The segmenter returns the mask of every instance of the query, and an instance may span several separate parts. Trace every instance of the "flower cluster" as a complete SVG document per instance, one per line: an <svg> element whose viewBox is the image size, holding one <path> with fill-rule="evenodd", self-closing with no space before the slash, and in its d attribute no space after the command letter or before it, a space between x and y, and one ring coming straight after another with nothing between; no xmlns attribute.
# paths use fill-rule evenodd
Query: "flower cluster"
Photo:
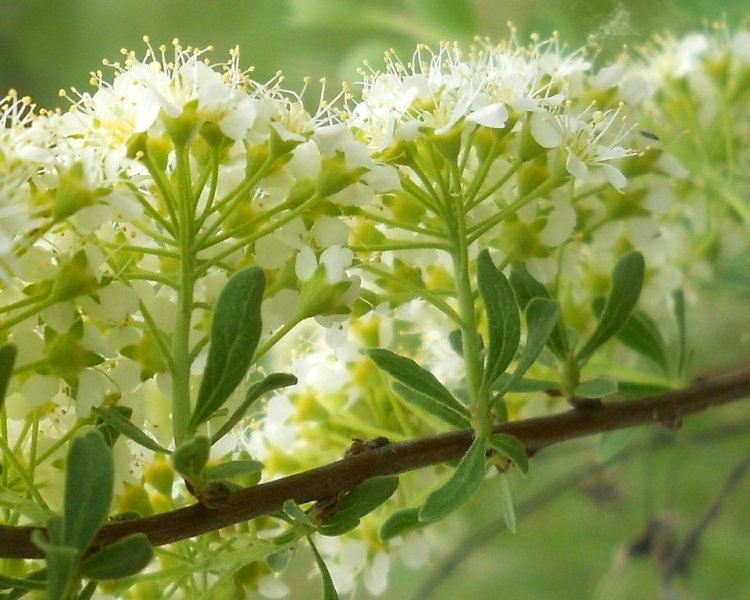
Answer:
<svg viewBox="0 0 750 600"><path fill-rule="evenodd" d="M30 523L60 510L65 444L78 430L102 426L101 408L114 409L164 447L178 448L197 432L189 417L210 359L212 321L219 296L233 276L250 266L262 269L261 332L245 384L256 384L270 371L289 370L300 382L257 403L212 449L214 460L262 459L267 479L339 458L353 437L400 440L446 428L446 423L397 387L361 350L380 347L409 357L408 368L423 366L456 404L459 417L483 436L501 415L483 378L493 323L477 280L479 252L489 248L493 270L525 269L561 303L565 324L583 337L597 325L591 302L609 291L611 266L630 249L643 253L648 268L641 306L659 313L690 273L707 276L747 250L750 217L741 167L750 159L744 140L750 135L750 33L718 33L661 42L638 62L626 57L600 69L586 51L565 53L556 36L522 45L515 36L499 46L480 39L465 55L459 45L420 46L407 64L388 52L384 71L364 70L358 94L346 87L340 105L321 99L314 111L277 76L262 84L240 67L237 48L223 65L209 63L207 49L151 47L140 57L132 52L92 74L93 93L73 91L68 112L36 112L32 103L11 91L0 104L0 339L19 351L3 408L3 432L30 467L7 481L34 501L14 508ZM347 538L317 541L341 592L354 589L359 574L372 594L384 593L390 551L406 553L404 561L417 567L426 561L425 537L414 531L385 543L368 523ZM189 486L175 483L172 467L149 449L122 435L112 444L118 473L117 509L148 514L187 503ZM274 574L286 565L269 549L267 563L241 559L250 542L222 540L239 553L228 568L235 581L275 598L287 592ZM400 503L418 505L438 480L435 473L422 473L401 484ZM291 518L256 522L251 533L258 544L285 538ZM200 431L215 435L218 418L239 408L250 386L241 385ZM561 380L563 368L544 355L531 374Z"/></svg>

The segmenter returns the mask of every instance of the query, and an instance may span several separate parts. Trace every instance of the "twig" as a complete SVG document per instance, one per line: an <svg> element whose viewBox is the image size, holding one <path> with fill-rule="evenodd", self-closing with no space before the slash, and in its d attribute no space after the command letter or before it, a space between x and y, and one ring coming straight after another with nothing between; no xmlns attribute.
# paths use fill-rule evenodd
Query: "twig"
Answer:
<svg viewBox="0 0 750 600"><path fill-rule="evenodd" d="M516 514L519 520L526 518L549 503L559 498L561 494L589 478L609 468L615 464L631 458L635 455L659 450L671 445L674 441L672 437L659 437L647 446L641 446L621 452L606 462L592 464L583 469L576 467L573 471L558 478L518 504ZM431 598L436 589L454 573L456 569L496 536L508 530L505 519L501 517L492 521L466 537L435 565L431 569L431 574L425 578L411 600L426 600ZM689 443L712 443L718 438L725 439L730 436L750 431L748 421L730 424L715 431L697 433L685 441Z"/></svg>
<svg viewBox="0 0 750 600"><path fill-rule="evenodd" d="M672 552L662 570L662 581L665 586L677 575L683 572L688 562L697 550L700 537L704 533L708 526L718 515L726 499L733 490L750 469L750 452L734 467L717 493L709 506L682 543Z"/></svg>
<svg viewBox="0 0 750 600"><path fill-rule="evenodd" d="M209 509L199 504L152 516L107 524L100 531L95 542L99 546L105 546L134 533L144 533L155 546L176 542L281 510L284 502L290 498L300 504L334 496L352 489L369 478L398 474L458 459L468 450L473 438L473 430L461 430L399 443L392 443L369 452L354 455L318 468L234 492L221 508ZM750 394L750 366L741 370L700 380L688 388L634 400L623 400L569 411L554 415L497 425L492 431L517 436L530 456L551 445L604 432L651 423L659 423L671 428L679 425L683 417L712 407L742 399ZM32 532L44 528L0 526L0 558L38 558L43 555L31 541Z"/></svg>

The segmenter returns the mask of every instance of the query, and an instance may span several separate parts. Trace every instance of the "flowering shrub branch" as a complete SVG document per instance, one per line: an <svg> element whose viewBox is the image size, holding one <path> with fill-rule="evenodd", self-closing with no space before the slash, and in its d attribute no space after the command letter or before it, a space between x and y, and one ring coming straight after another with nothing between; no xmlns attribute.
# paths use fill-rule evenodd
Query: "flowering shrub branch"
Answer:
<svg viewBox="0 0 750 600"><path fill-rule="evenodd" d="M37 111L31 102L10 91L0 109L0 475L3 557L45 557L47 570L22 578L0 574L0 586L46 590L50 598L85 597L106 580L121 594L153 560L153 548L235 524L244 531L231 539L199 538L205 594L211 595L229 580L275 598L285 590L274 574L280 555L300 542L310 544L328 597L352 589L360 573L373 593L384 592L391 547L426 543L420 533L470 500L493 465L503 484L503 512L514 519L507 471L510 465L526 472L529 454L566 439L654 421L674 427L683 416L747 394L747 372L717 377L684 389L689 355L685 305L696 295L696 282L714 278L727 262L742 264L749 242L739 165L745 164L744 146L731 140L698 165L678 140L697 120L689 114L675 132L663 123L680 88L671 75L706 84L705 104L689 109L722 120L750 104L737 100L750 70L749 36L743 31L704 43L678 71L658 72L674 57L662 46L646 64L626 57L599 69L585 50L565 54L557 38L493 45L481 40L466 53L456 45L417 49L410 62L388 53L385 71L363 70L360 84L309 110L301 95L285 89L281 75L261 84L240 68L236 48L225 64L212 65L205 50L148 46L142 59L131 52L92 76L95 93L73 93L69 112ZM392 475L420 468L424 483L411 487ZM706 195L703 184L724 176L732 190ZM422 467L458 460L447 479ZM344 568L352 546L362 556L355 570ZM368 529L369 514L382 517L378 535ZM354 436L347 458L333 462ZM195 566L179 571L187 582Z"/></svg>

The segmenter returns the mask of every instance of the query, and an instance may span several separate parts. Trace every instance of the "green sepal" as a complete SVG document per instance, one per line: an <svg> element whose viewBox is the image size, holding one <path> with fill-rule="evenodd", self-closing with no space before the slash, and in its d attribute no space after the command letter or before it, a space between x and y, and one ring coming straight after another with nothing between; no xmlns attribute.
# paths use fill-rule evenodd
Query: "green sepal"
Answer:
<svg viewBox="0 0 750 600"><path fill-rule="evenodd" d="M7 344L0 347L0 411L3 407L8 385L11 377L16 358L17 352L16 346L12 344Z"/></svg>
<svg viewBox="0 0 750 600"><path fill-rule="evenodd" d="M447 482L428 496L419 512L419 519L423 522L435 522L445 517L471 498L479 488L485 476L485 458L487 442L486 438L480 436L475 439L467 452L462 458L453 474Z"/></svg>
<svg viewBox="0 0 750 600"><path fill-rule="evenodd" d="M114 485L114 467L112 451L99 431L90 431L72 441L68 455L64 499L63 544L78 549L82 554L88 548L102 524L107 518L112 500Z"/></svg>
<svg viewBox="0 0 750 600"><path fill-rule="evenodd" d="M142 430L133 424L124 413L123 409L127 409L127 407L113 406L115 407L94 407L92 410L100 420L113 430L144 447L153 451L166 454L171 454L171 451L163 447L150 437Z"/></svg>
<svg viewBox="0 0 750 600"><path fill-rule="evenodd" d="M489 333L488 339L486 363L484 373L484 384L488 389L506 369L515 355L520 341L520 320L513 290L504 274L493 263L488 250L484 249L479 254L477 261L477 277L479 292L482 298L487 316Z"/></svg>
<svg viewBox="0 0 750 600"><path fill-rule="evenodd" d="M640 252L632 251L622 256L615 266L612 273L612 285L597 326L588 339L578 351L576 355L576 362L582 366L590 357L594 351L620 331L630 317L638 301L643 285L645 269L645 264L643 256Z"/></svg>
<svg viewBox="0 0 750 600"><path fill-rule="evenodd" d="M153 557L153 550L146 535L140 533L136 533L123 538L104 548L92 556L83 561L81 565L81 574L88 579L99 580L117 579L131 576L139 572L149 564Z"/></svg>
<svg viewBox="0 0 750 600"><path fill-rule="evenodd" d="M190 427L194 428L210 418L228 399L245 376L250 365L261 335L261 307L265 284L265 277L261 268L250 267L234 274L229 280L219 296L214 313L212 322L209 352L194 411L190 421Z"/></svg>
<svg viewBox="0 0 750 600"><path fill-rule="evenodd" d="M343 496L341 501L334 515L325 521L318 529L319 533L329 536L340 535L356 527L359 523L360 519L380 506L394 494L399 485L399 478L395 476L389 477L378 477L367 480Z"/></svg>

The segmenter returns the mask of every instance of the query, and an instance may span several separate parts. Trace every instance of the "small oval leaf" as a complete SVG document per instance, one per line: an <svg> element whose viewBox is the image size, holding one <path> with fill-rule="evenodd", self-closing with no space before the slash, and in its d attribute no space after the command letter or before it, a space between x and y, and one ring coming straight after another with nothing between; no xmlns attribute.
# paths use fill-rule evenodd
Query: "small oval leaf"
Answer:
<svg viewBox="0 0 750 600"><path fill-rule="evenodd" d="M587 361L595 350L619 332L631 315L639 299L643 284L645 269L645 264L643 256L640 252L633 251L626 254L617 262L612 273L612 285L600 318L596 328L589 338L580 349L576 356L576 360L580 366Z"/></svg>
<svg viewBox="0 0 750 600"><path fill-rule="evenodd" d="M487 439L482 437L477 437L459 463L451 478L442 486L429 495L419 512L419 520L426 523L440 520L455 510L469 499L479 488L484 478L485 472L485 458Z"/></svg>
<svg viewBox="0 0 750 600"><path fill-rule="evenodd" d="M246 375L259 341L262 327L260 310L265 286L265 278L263 270L258 267L250 267L234 274L229 280L222 291L217 302L212 322L209 352L194 411L190 423L191 427L195 427L207 420L223 405Z"/></svg>
<svg viewBox="0 0 750 600"><path fill-rule="evenodd" d="M424 410L428 413L441 419L451 426L460 429L471 427L470 413L466 408L461 405L446 405L425 394L414 390L398 382L393 382L392 389L409 403L414 406Z"/></svg>
<svg viewBox="0 0 750 600"><path fill-rule="evenodd" d="M131 576L139 572L149 564L153 557L153 550L146 536L140 532L123 538L101 550L84 561L81 566L81 573L84 577L95 580L117 579Z"/></svg>
<svg viewBox="0 0 750 600"><path fill-rule="evenodd" d="M504 380L503 385L497 389L498 394L493 401L497 401L507 391L513 388L535 361L554 331L559 321L560 308L558 302L538 297L531 299L526 307L525 316L527 327L526 343L517 362L515 370L511 376Z"/></svg>
<svg viewBox="0 0 750 600"><path fill-rule="evenodd" d="M419 508L407 508L397 512L388 517L381 527L380 532L380 540L386 541L396 537L402 535L408 531L422 527L425 524L419 520Z"/></svg>
<svg viewBox="0 0 750 600"><path fill-rule="evenodd" d="M399 477L378 477L367 480L343 496L341 501L334 515L325 521L319 531L326 535L332 535L333 531L339 532L341 526L353 523L356 525L362 517L376 509L393 495L398 487Z"/></svg>
<svg viewBox="0 0 750 600"><path fill-rule="evenodd" d="M490 440L491 446L507 458L524 474L528 472L528 457L526 449L519 439L514 436L507 434L493 434Z"/></svg>
<svg viewBox="0 0 750 600"><path fill-rule="evenodd" d="M206 467L203 472L203 477L207 480L224 480L254 474L260 472L264 466L262 462L251 460L232 460L226 462Z"/></svg>
<svg viewBox="0 0 750 600"><path fill-rule="evenodd" d="M618 385L616 380L605 378L595 378L581 383L577 386L574 393L576 397L591 399L599 399L618 393Z"/></svg>
<svg viewBox="0 0 750 600"><path fill-rule="evenodd" d="M489 388L505 370L515 355L520 341L520 320L513 291L506 277L494 264L486 248L479 253L477 261L477 277L479 292L482 298L487 316L489 333L488 339L487 356L484 375L484 385Z"/></svg>
<svg viewBox="0 0 750 600"><path fill-rule="evenodd" d="M114 481L114 466L111 448L107 444L99 431L90 431L71 442L67 463L64 502L63 539L64 545L74 547L83 553L93 540L98 530L107 517L112 500Z"/></svg>
<svg viewBox="0 0 750 600"><path fill-rule="evenodd" d="M522 311L527 312L528 306L532 299L537 298L551 300L551 296L544 285L529 274L525 267L512 269L510 277L510 283L514 291L519 307ZM569 344L561 315L556 325L549 337L546 344L556 357L562 360L566 360L569 350Z"/></svg>
<svg viewBox="0 0 750 600"><path fill-rule="evenodd" d="M365 352L376 364L381 369L409 388L427 396L447 409L459 414L466 413L466 409L433 374L423 368L410 358L400 356L386 349L379 348L369 350Z"/></svg>

